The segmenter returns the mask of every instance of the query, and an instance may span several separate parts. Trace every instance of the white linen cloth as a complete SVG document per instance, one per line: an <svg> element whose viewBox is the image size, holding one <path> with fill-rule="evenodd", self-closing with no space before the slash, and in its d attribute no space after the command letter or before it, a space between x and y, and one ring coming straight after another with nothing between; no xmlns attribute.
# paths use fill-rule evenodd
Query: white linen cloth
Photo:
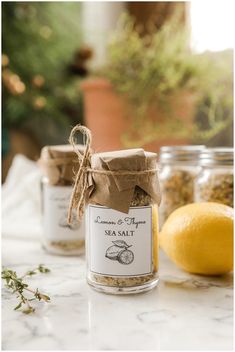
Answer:
<svg viewBox="0 0 235 352"><path fill-rule="evenodd" d="M33 239L38 240L42 234L41 219L41 199L40 182L42 175L37 163L26 158L25 156L18 154L14 158L6 180L2 187L2 236L11 237L21 239Z"/></svg>

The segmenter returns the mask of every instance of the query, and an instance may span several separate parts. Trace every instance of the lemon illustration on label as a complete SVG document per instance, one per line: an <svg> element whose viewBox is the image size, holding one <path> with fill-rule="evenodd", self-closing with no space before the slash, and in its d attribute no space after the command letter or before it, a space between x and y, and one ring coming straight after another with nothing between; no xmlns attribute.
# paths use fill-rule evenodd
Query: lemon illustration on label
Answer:
<svg viewBox="0 0 235 352"><path fill-rule="evenodd" d="M127 265L128 264L132 263L134 259L134 253L130 250L124 250L120 252L117 259L119 262L119 263Z"/></svg>
<svg viewBox="0 0 235 352"><path fill-rule="evenodd" d="M134 252L128 249L133 245L128 245L125 241L121 240L116 240L118 241L112 241L113 245L109 247L106 251L105 257L106 257L111 260L115 260L119 262L121 264L127 265L132 263L134 260Z"/></svg>

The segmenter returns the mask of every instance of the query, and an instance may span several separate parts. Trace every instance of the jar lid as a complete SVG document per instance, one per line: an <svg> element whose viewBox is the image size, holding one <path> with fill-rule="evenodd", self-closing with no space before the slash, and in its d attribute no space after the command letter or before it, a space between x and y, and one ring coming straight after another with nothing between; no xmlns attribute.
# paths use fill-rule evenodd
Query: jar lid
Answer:
<svg viewBox="0 0 235 352"><path fill-rule="evenodd" d="M205 145L187 145L185 146L164 146L160 148L160 162L163 163L168 163L172 161L177 161L182 162L186 161L188 162L198 160L201 152L205 149Z"/></svg>
<svg viewBox="0 0 235 352"><path fill-rule="evenodd" d="M41 158L45 160L56 159L58 158L59 160L61 157L61 163L63 163L63 157L65 160L64 159L65 163L67 159L76 159L76 154L74 150L73 146L69 145L53 145L51 146L44 146L41 151ZM82 145L77 145L78 150L82 152L83 150L84 152L84 146Z"/></svg>
<svg viewBox="0 0 235 352"><path fill-rule="evenodd" d="M160 190L157 169L157 153L147 152L140 148L141 149L131 149L93 154L91 158L92 178L91 191L89 201L123 212L128 213L130 205L136 185L144 191L151 197L154 202L160 205Z"/></svg>
<svg viewBox="0 0 235 352"><path fill-rule="evenodd" d="M92 155L91 159L91 163L93 167L98 168L105 169L112 168L114 172L114 170L127 170L138 171L142 170L146 168L152 168L156 167L157 153L152 152L148 152L140 148L134 149L128 149L115 151L96 153ZM148 165L145 163L148 162Z"/></svg>
<svg viewBox="0 0 235 352"><path fill-rule="evenodd" d="M219 147L217 148L208 148L202 151L200 157L200 164L204 166L215 165L233 165L233 163L234 149L232 148Z"/></svg>
<svg viewBox="0 0 235 352"><path fill-rule="evenodd" d="M48 177L49 183L53 185L58 183L62 179L72 183L74 177L74 173L78 170L79 165L77 156L72 146L70 145L55 145L53 146L46 146L42 148L41 152L41 156L38 162L41 168L44 175ZM82 152L84 151L84 145L77 145L78 150Z"/></svg>

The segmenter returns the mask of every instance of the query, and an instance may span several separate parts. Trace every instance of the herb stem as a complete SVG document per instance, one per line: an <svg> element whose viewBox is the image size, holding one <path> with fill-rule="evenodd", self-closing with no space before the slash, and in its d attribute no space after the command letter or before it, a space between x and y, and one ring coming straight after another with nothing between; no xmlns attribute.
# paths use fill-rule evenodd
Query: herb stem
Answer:
<svg viewBox="0 0 235 352"><path fill-rule="evenodd" d="M50 297L44 294L40 293L38 289L34 290L28 287L28 284L22 280L27 276L31 276L37 274L38 272L43 273L47 273L51 271L43 265L41 263L36 269L27 271L23 276L19 277L17 275L13 270L5 268L2 271L2 277L6 282L5 286L13 292L11 293L15 293L20 300L18 304L13 310L17 310L22 307L23 304L27 307L21 311L24 313L29 314L35 311L35 308L32 307L29 302L35 300L48 302L50 301ZM25 297L24 292L27 291L32 294L32 298Z"/></svg>

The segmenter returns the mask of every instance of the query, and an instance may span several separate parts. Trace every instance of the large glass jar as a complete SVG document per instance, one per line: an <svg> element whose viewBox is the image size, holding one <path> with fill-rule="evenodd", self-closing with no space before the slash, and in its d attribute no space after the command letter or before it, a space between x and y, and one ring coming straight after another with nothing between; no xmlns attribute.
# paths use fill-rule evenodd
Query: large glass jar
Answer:
<svg viewBox="0 0 235 352"><path fill-rule="evenodd" d="M200 158L200 164L202 168L200 173L195 181L195 202L216 202L224 204L233 207L233 148L209 148L201 153Z"/></svg>
<svg viewBox="0 0 235 352"><path fill-rule="evenodd" d="M159 214L160 226L162 226L169 215L176 209L184 205L192 203L194 200L194 180L200 171L199 158L200 153L205 147L201 145L197 145L193 146L165 146L160 149L160 171L159 175L162 195L161 205L159 209Z"/></svg>
<svg viewBox="0 0 235 352"><path fill-rule="evenodd" d="M158 279L158 206L160 199L156 166L157 154L145 152L141 149L94 154L91 158L91 165L94 185L86 211L87 225L86 229L87 267L87 281L95 289L102 292L114 294L128 294L137 293L149 290L157 285Z"/></svg>
<svg viewBox="0 0 235 352"><path fill-rule="evenodd" d="M78 168L77 156L70 145L60 145L58 146L47 146L42 149L39 164L41 167L44 175L41 182L42 198L42 213L43 235L42 240L43 248L50 253L61 255L74 255L83 254L85 251L85 221L80 222L79 224L74 213L72 222L68 225L67 217L70 199L72 193L73 187L72 187L74 175ZM81 150L83 150L83 146L81 146Z"/></svg>

